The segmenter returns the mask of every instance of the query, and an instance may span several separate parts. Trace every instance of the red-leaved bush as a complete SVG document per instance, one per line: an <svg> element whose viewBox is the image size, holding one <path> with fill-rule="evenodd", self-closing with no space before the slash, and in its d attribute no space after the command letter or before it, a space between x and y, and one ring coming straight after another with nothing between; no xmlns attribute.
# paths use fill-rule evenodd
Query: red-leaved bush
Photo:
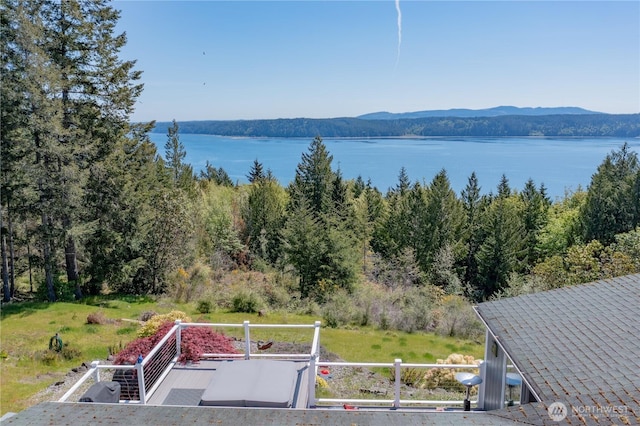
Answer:
<svg viewBox="0 0 640 426"><path fill-rule="evenodd" d="M216 332L209 328L205 327L190 327L182 330L181 339L181 355L178 361L184 363L188 361L196 362L200 360L201 355L205 353L223 353L225 354L238 352L233 345L233 340L220 332Z"/></svg>
<svg viewBox="0 0 640 426"><path fill-rule="evenodd" d="M190 327L182 330L181 335L181 354L177 362L185 363L189 361L194 362L198 362L202 354L207 353L238 353L233 344L233 340L220 332L216 332L207 327ZM123 350L119 352L114 362L116 364L134 364L140 354L146 357L159 341L163 339L168 332L175 324L169 321L160 326L154 335L137 339L129 343ZM170 341L175 342L175 336L172 336Z"/></svg>

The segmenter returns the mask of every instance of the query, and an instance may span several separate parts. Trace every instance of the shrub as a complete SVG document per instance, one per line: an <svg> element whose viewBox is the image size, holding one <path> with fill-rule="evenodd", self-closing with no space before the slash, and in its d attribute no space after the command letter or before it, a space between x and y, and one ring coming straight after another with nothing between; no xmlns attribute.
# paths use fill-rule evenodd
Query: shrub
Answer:
<svg viewBox="0 0 640 426"><path fill-rule="evenodd" d="M389 308L389 314L391 321L391 328L411 333L417 331L432 331L434 324L434 313L433 309L434 303L434 294L430 294L432 287L429 286L421 288L413 288L400 291L396 301Z"/></svg>
<svg viewBox="0 0 640 426"><path fill-rule="evenodd" d="M75 283L70 283L65 280L61 280L60 278L56 276L53 283L54 291L56 298L56 300L60 302L64 301L68 302L75 301ZM36 299L43 301L48 301L48 290L46 282L45 283L43 279L38 285L36 291Z"/></svg>
<svg viewBox="0 0 640 426"><path fill-rule="evenodd" d="M139 320L145 322L149 321L150 319L156 315L157 315L157 313L153 311L146 311L140 314Z"/></svg>
<svg viewBox="0 0 640 426"><path fill-rule="evenodd" d="M169 280L170 284L168 293L173 300L178 303L183 301L187 303L198 297L201 297L208 284L211 282L212 272L210 267L197 261L186 270L181 267L169 275Z"/></svg>
<svg viewBox="0 0 640 426"><path fill-rule="evenodd" d="M121 340L118 344L109 345L107 349L108 349L108 354L111 356L117 355L119 353L123 350L123 345Z"/></svg>
<svg viewBox="0 0 640 426"><path fill-rule="evenodd" d="M328 327L335 328L346 325L351 323L353 317L351 305L351 300L345 290L339 290L332 294L322 308L322 314L324 322Z"/></svg>
<svg viewBox="0 0 640 426"><path fill-rule="evenodd" d="M263 292L267 302L271 308L276 309L281 309L287 307L291 299L291 294L285 287L269 284L264 288Z"/></svg>
<svg viewBox="0 0 640 426"><path fill-rule="evenodd" d="M191 327L182 330L181 337L181 354L178 361L184 363L189 361L194 362L198 362L204 353L222 353L226 354L239 352L235 348L232 339L226 336L221 332L216 332L209 328L201 327Z"/></svg>
<svg viewBox="0 0 640 426"><path fill-rule="evenodd" d="M251 313L255 313L259 311L262 307L263 303L259 296L254 292L250 290L240 290L233 296L232 301L232 312Z"/></svg>
<svg viewBox="0 0 640 426"><path fill-rule="evenodd" d="M107 324L109 321L106 317L102 312L98 311L90 314L87 317L87 324L99 324L97 325Z"/></svg>
<svg viewBox="0 0 640 426"><path fill-rule="evenodd" d="M322 377L318 375L316 377L316 387L324 389L328 389L329 387L328 382Z"/></svg>
<svg viewBox="0 0 640 426"><path fill-rule="evenodd" d="M114 361L114 364L123 365L134 365L139 355L145 356L152 350L155 345L166 333L173 325L169 322L167 322L168 327L164 333L162 333L163 329L161 326L157 331L157 334L136 339L127 344L123 350L119 351ZM159 338L155 337L161 334Z"/></svg>
<svg viewBox="0 0 640 426"><path fill-rule="evenodd" d="M201 314L203 314L210 313L212 308L212 304L210 301L206 300L200 300L198 303L196 310Z"/></svg>
<svg viewBox="0 0 640 426"><path fill-rule="evenodd" d="M184 322L191 322L191 318L183 312L179 311L171 311L169 314L156 315L146 322L138 332L138 337L146 337L155 334L158 330L164 323L169 322L173 323L177 320L180 320Z"/></svg>
<svg viewBox="0 0 640 426"><path fill-rule="evenodd" d="M199 327L191 327L182 330L181 335L181 354L178 361L184 363L189 361L194 362L198 362L202 354L207 353L238 353L233 344L233 340L220 332L215 332L209 328ZM167 321L156 329L155 334L139 338L131 342L123 349L118 353L114 363L117 364L135 364L139 354L145 358L157 344L169 331L174 325L172 321Z"/></svg>
<svg viewBox="0 0 640 426"><path fill-rule="evenodd" d="M45 351L41 353L38 356L43 364L51 366L57 364L57 363L60 359L59 354L55 352L51 351Z"/></svg>
<svg viewBox="0 0 640 426"><path fill-rule="evenodd" d="M442 335L452 337L457 337L473 339L479 336L483 333L483 328L481 324L478 320L471 306L463 297L454 295L444 297L440 308L438 312L439 320L437 321L436 332Z"/></svg>
<svg viewBox="0 0 640 426"><path fill-rule="evenodd" d="M463 392L466 392L466 387L460 383L455 378L455 373L462 371L468 371L470 370L434 368L427 371L417 384L421 388L433 389L438 388ZM480 360L475 360L472 356L457 354L454 353L448 356L445 360L438 359L435 364L454 364L479 365ZM477 386L472 388L472 393L477 392Z"/></svg>
<svg viewBox="0 0 640 426"><path fill-rule="evenodd" d="M416 368L400 368L400 382L408 386L413 386L417 384L421 381L424 371L420 369ZM395 382L395 369L389 369L389 377L391 382Z"/></svg>
<svg viewBox="0 0 640 426"><path fill-rule="evenodd" d="M72 346L68 345L64 345L62 351L61 350L60 355L63 359L67 360L71 360L79 358L82 356L82 352L78 349Z"/></svg>

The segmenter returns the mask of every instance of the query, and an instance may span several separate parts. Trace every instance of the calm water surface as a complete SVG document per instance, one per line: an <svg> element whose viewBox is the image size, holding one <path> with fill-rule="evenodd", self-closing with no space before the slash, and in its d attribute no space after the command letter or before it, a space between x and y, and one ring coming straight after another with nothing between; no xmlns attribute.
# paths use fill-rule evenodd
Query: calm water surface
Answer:
<svg viewBox="0 0 640 426"><path fill-rule="evenodd" d="M592 176L607 154L628 142L633 152L640 153L640 139L599 138L447 138L386 138L382 139L322 139L333 158L333 169L340 168L345 179L352 179L360 175L364 180L371 179L372 184L383 192L397 184L399 171L404 165L411 181L430 183L434 176L442 169L446 170L454 190L459 193L465 186L470 175L475 171L483 193L494 192L503 174L507 176L512 188L522 189L527 179L532 178L538 187L543 182L552 198L561 197L566 191L588 186ZM283 186L293 180L302 153L307 152L313 138L237 138L190 134L179 134L187 152L186 161L198 172L204 168L207 160L215 167L222 167L234 181L243 183L255 158L271 171ZM166 134L152 133L151 138L162 156L167 138Z"/></svg>

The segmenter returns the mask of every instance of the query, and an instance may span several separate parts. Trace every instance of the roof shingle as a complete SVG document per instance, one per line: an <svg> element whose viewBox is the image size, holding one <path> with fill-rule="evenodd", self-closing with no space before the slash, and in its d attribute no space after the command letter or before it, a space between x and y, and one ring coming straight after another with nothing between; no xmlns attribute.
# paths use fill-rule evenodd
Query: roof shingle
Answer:
<svg viewBox="0 0 640 426"><path fill-rule="evenodd" d="M566 287L550 291L482 303L476 307L476 311L505 349L510 359L522 373L525 380L544 402L558 401L568 403L575 414L587 407L624 407L626 415L640 424L640 304L640 273L582 285ZM573 422L590 424L608 416L603 408L594 413L578 413ZM522 410L538 410L534 404ZM611 419L620 417L620 413L611 413ZM517 412L506 408L505 412Z"/></svg>

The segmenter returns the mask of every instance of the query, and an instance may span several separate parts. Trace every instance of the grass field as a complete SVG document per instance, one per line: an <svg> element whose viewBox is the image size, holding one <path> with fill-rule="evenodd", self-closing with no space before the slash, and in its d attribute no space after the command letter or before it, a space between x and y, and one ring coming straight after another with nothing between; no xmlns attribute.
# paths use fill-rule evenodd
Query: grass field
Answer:
<svg viewBox="0 0 640 426"><path fill-rule="evenodd" d="M311 324L321 318L283 313L274 313L261 317L254 314L245 314L220 312L202 315L196 312L194 305L179 305L162 301L155 302L148 299L131 297L114 300L97 299L79 303L21 303L2 306L0 321L0 413L21 411L34 403L32 396L63 379L67 372L83 363L107 359L110 347L121 347L136 338L137 324L129 320L137 320L143 312L152 311L162 314L178 309L190 315L193 321L239 324L246 320L264 324ZM414 363L432 363L455 352L482 358L484 348L480 343L445 337L429 333L407 333L362 327L346 329L323 328L320 334L320 344L346 361L375 362L392 362L395 358ZM297 343L311 343L312 331L307 329L253 329L251 340L270 340ZM49 351L49 339L58 332L65 345L66 359ZM111 321L105 325L87 324L87 315L99 313ZM242 337L242 329L223 329L226 334Z"/></svg>

